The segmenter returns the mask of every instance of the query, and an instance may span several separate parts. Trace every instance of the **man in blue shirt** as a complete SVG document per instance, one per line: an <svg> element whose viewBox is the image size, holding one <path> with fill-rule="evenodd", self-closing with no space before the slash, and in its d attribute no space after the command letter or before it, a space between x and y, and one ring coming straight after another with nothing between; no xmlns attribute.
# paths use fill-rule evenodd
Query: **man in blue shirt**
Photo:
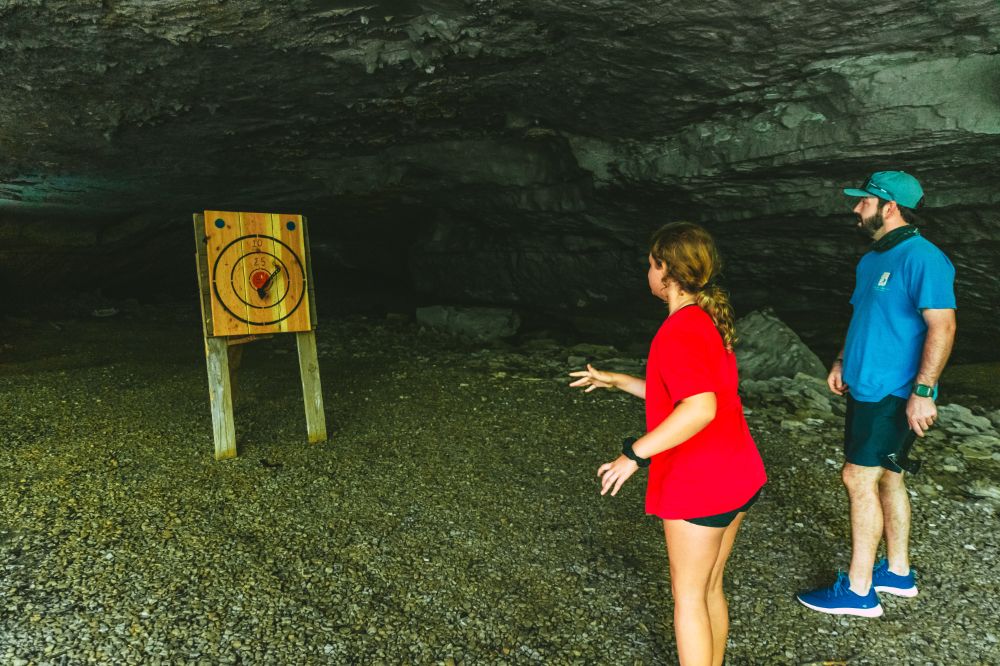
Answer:
<svg viewBox="0 0 1000 666"><path fill-rule="evenodd" d="M924 195L918 180L903 171L875 172L860 189L845 189L844 194L860 198L852 211L859 216L858 227L873 239L872 248L857 265L855 289L851 298L853 313L843 350L834 363L827 380L832 392L848 397L845 431L845 464L841 475L849 494L853 553L848 574L841 574L833 586L798 594L799 602L819 612L876 617L883 614L877 591L911 598L918 593L909 557L910 504L899 462L917 437L921 437L937 418L937 382L951 352L955 331L954 267L942 251L921 236L910 222ZM876 564L874 556L884 533L887 557Z"/></svg>

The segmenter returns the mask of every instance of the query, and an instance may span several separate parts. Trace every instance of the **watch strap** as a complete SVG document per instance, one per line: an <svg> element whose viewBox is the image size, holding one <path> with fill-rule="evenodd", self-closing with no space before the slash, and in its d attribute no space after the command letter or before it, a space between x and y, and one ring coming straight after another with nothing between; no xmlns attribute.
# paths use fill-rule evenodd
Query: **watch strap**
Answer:
<svg viewBox="0 0 1000 666"><path fill-rule="evenodd" d="M638 440L634 437L628 437L623 440L622 449L622 454L634 461L640 467L648 467L652 461L648 458L641 458L634 452L633 447L634 443Z"/></svg>

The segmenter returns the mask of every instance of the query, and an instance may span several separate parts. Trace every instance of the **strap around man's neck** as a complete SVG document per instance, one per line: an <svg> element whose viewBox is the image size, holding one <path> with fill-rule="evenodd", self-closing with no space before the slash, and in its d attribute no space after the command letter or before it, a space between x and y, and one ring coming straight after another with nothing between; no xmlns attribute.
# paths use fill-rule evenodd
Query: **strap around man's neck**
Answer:
<svg viewBox="0 0 1000 666"><path fill-rule="evenodd" d="M887 233L879 239L873 242L872 249L878 252L885 252L908 239L920 235L918 228L911 225L905 225Z"/></svg>

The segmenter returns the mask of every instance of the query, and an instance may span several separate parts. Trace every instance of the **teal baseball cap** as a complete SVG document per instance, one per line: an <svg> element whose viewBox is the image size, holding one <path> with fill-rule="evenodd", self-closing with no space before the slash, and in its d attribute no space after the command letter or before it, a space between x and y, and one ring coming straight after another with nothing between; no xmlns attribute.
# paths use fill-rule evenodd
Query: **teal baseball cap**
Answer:
<svg viewBox="0 0 1000 666"><path fill-rule="evenodd" d="M910 208L915 208L920 204L924 194L921 186L917 179L902 171L883 171L873 173L859 189L847 188L843 190L844 194L855 197L864 197L875 196L887 201L895 201L898 205Z"/></svg>

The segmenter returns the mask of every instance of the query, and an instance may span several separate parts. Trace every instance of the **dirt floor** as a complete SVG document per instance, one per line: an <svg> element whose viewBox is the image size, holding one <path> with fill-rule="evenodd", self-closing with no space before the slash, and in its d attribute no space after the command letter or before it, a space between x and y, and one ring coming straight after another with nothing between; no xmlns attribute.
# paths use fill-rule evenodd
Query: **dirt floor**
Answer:
<svg viewBox="0 0 1000 666"><path fill-rule="evenodd" d="M326 323L317 331L330 441L308 446L293 337L251 343L236 377L237 460L214 461L202 340L196 311L179 306L99 318L6 320L0 345L0 664L148 663L337 664L676 664L668 570L661 525L643 513L644 479L637 474L617 498L599 497L595 468L618 454L621 438L643 428L642 404L620 393L579 394L564 386L570 349L545 339L484 349L421 331L406 319L347 318ZM831 582L849 560L846 502L839 479L840 423L825 423L806 433L787 428L789 415L755 406L749 419L771 481L745 522L730 563L728 585L732 625L727 664L1000 664L997 504L935 481L942 457L929 445L921 451L930 472L912 494L914 556L921 592L915 599L883 598L887 615L874 621L809 612L794 600L795 591ZM955 392L977 397L979 408L998 408L995 367L948 371ZM997 461L975 463L997 480Z"/></svg>

